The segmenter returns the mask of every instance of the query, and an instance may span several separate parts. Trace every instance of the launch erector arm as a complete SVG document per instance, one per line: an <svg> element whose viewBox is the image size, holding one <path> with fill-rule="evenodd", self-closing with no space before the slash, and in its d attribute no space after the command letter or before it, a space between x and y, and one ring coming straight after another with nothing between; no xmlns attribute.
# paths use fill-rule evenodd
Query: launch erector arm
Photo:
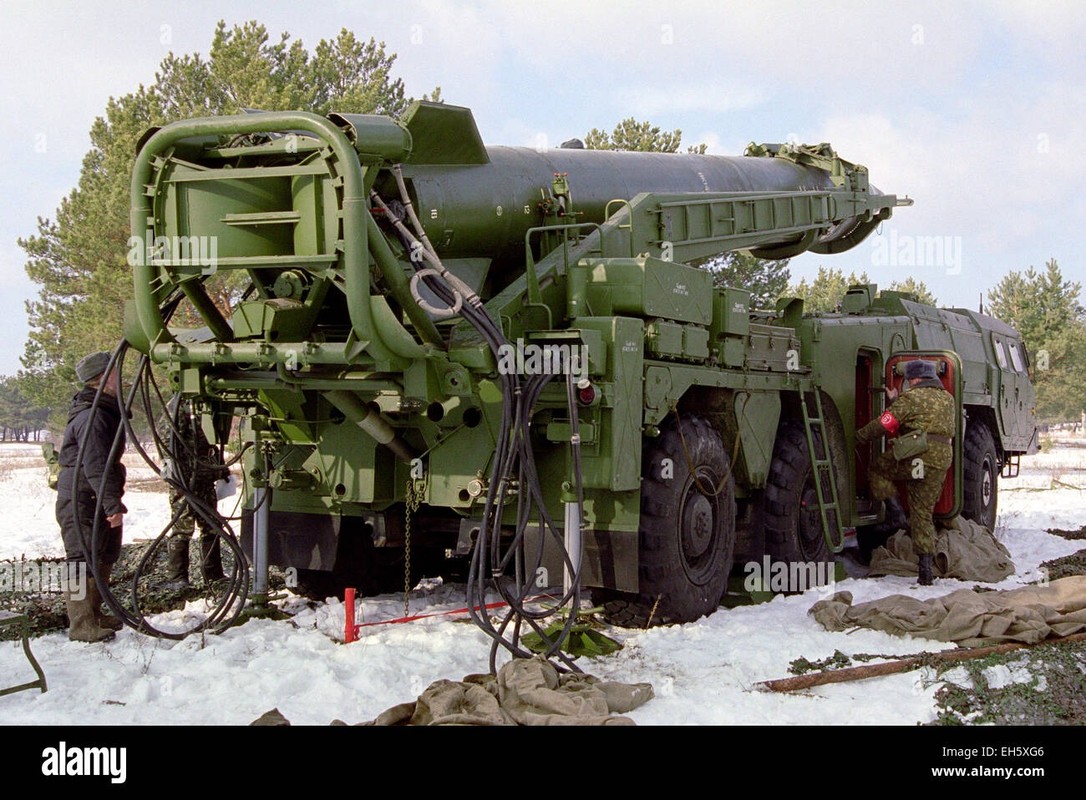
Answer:
<svg viewBox="0 0 1086 800"><path fill-rule="evenodd" d="M808 250L831 253L854 246L903 201L870 189L865 169L838 159L825 144L812 149L763 146L745 157L483 147L468 109L417 104L401 124L384 117L283 112L174 122L148 136L139 151L131 185L136 325L129 338L150 351L154 359L271 367L276 364L363 364L400 367L423 354L417 341L442 348L442 335L412 297L405 272L411 260L395 237L377 227L367 195L371 187L392 186L384 168L404 161L404 173L430 240L453 271L470 270L493 318L510 317L529 295L583 256L633 256L644 253L685 263L729 250L748 249L762 258L783 258ZM210 328L215 344L178 343L165 328L160 307L168 291L181 288ZM260 298L238 305L227 320L202 287L217 270L247 270ZM342 294L351 336L330 315L316 287L329 284ZM399 312L410 320L413 334L400 322ZM525 275L526 257L535 275Z"/></svg>

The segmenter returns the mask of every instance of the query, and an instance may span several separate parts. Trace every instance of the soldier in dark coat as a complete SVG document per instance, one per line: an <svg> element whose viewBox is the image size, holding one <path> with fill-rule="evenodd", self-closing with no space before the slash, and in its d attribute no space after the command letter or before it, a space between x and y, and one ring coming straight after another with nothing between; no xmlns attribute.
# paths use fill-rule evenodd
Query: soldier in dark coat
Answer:
<svg viewBox="0 0 1086 800"><path fill-rule="evenodd" d="M926 435L927 449L898 460L891 448L880 454L872 463L869 474L872 498L890 502L897 497L897 482L905 482L909 507L908 525L914 548L919 556L919 584L931 586L935 533L932 513L942 491L946 473L951 464L953 455L952 442L956 427L956 406L953 396L945 390L937 377L934 362L914 359L906 364L905 377L909 387L898 396L892 396L892 403L880 417L870 422L857 432L857 442L862 445L884 435L899 437L919 430Z"/></svg>
<svg viewBox="0 0 1086 800"><path fill-rule="evenodd" d="M69 575L78 574L78 564L90 561L86 548L93 540L100 579L108 584L110 573L120 554L123 518L127 510L122 501L127 471L120 460L124 450L124 432L120 432L121 442L114 457L109 457L122 422L119 400L119 374L116 369L105 375L111 354L99 351L85 357L76 365L76 376L84 386L73 398L59 456L58 494L55 511L65 547ZM101 641L112 637L123 625L118 618L102 613L100 589L87 566L87 592L80 592L70 585L67 600L70 639L78 641ZM83 456L77 471L76 464L84 434ZM95 515L100 493L101 507L95 532ZM101 384L101 397L92 415L91 410Z"/></svg>

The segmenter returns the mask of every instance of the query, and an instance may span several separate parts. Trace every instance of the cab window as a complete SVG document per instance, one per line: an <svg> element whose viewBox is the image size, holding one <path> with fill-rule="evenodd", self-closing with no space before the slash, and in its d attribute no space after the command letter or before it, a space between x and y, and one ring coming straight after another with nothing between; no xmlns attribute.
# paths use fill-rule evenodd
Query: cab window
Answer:
<svg viewBox="0 0 1086 800"><path fill-rule="evenodd" d="M1000 339L993 337L993 346L995 353L996 360L1001 370L1005 370L1007 367L1007 358L1005 354L1003 342Z"/></svg>
<svg viewBox="0 0 1086 800"><path fill-rule="evenodd" d="M1025 371L1024 363L1016 343L1007 342L1012 364L1015 371L1023 374Z"/></svg>

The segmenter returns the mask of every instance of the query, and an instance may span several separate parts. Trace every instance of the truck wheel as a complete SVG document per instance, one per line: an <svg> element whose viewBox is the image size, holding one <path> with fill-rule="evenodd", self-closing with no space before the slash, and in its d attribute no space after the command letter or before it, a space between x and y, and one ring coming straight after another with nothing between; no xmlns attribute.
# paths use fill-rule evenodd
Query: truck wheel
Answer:
<svg viewBox="0 0 1086 800"><path fill-rule="evenodd" d="M963 497L962 516L994 531L997 515L997 491L999 472L998 456L991 432L986 423L978 421L968 425L963 448Z"/></svg>
<svg viewBox="0 0 1086 800"><path fill-rule="evenodd" d="M330 597L335 597L343 601L345 589L354 582L330 571L303 569L298 569L296 576L297 582L295 586L289 587L295 593L314 601L322 601Z"/></svg>
<svg viewBox="0 0 1086 800"><path fill-rule="evenodd" d="M765 550L772 560L782 562L825 563L834 561L834 556L827 544L822 530L815 479L805 434L802 425L792 420L784 420L779 428L766 485L761 497L758 511L764 533Z"/></svg>
<svg viewBox="0 0 1086 800"><path fill-rule="evenodd" d="M690 622L712 613L718 606L727 586L735 543L735 517L734 480L728 455L716 430L706 420L688 415L681 422L682 435L673 424L647 443L643 458L639 536L639 591L636 595L606 590L594 590L595 602L603 602L605 616L614 624L629 627Z"/></svg>
<svg viewBox="0 0 1086 800"><path fill-rule="evenodd" d="M313 600L320 601L330 597L344 598L346 588L356 588L357 596L366 597L391 593L402 593L404 588L404 548L372 549L366 561L339 562L333 571L297 569L297 585L291 589L296 593ZM413 554L411 581L412 587L424 576L424 572L415 561L422 562L421 554L417 552Z"/></svg>
<svg viewBox="0 0 1086 800"><path fill-rule="evenodd" d="M369 527L365 526L360 530L341 533L334 569L330 570L297 569L297 587L292 587L294 592L318 601L334 596L342 601L346 588L355 588L358 595L365 597L388 593L402 592L404 585L404 551L403 547L389 548L378 548L373 545ZM422 576L421 566L426 560L422 548L414 548L412 555L412 587Z"/></svg>

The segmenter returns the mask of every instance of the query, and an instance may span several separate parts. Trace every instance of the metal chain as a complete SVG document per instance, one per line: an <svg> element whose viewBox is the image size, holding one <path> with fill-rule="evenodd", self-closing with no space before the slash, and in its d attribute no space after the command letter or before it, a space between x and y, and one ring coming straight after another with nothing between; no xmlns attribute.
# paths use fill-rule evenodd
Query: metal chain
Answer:
<svg viewBox="0 0 1086 800"><path fill-rule="evenodd" d="M408 478L405 494L405 526L404 530L405 538L404 594L404 617L409 616L409 594L412 587L411 574L411 526L412 516L418 509L421 500L415 491L414 479Z"/></svg>

